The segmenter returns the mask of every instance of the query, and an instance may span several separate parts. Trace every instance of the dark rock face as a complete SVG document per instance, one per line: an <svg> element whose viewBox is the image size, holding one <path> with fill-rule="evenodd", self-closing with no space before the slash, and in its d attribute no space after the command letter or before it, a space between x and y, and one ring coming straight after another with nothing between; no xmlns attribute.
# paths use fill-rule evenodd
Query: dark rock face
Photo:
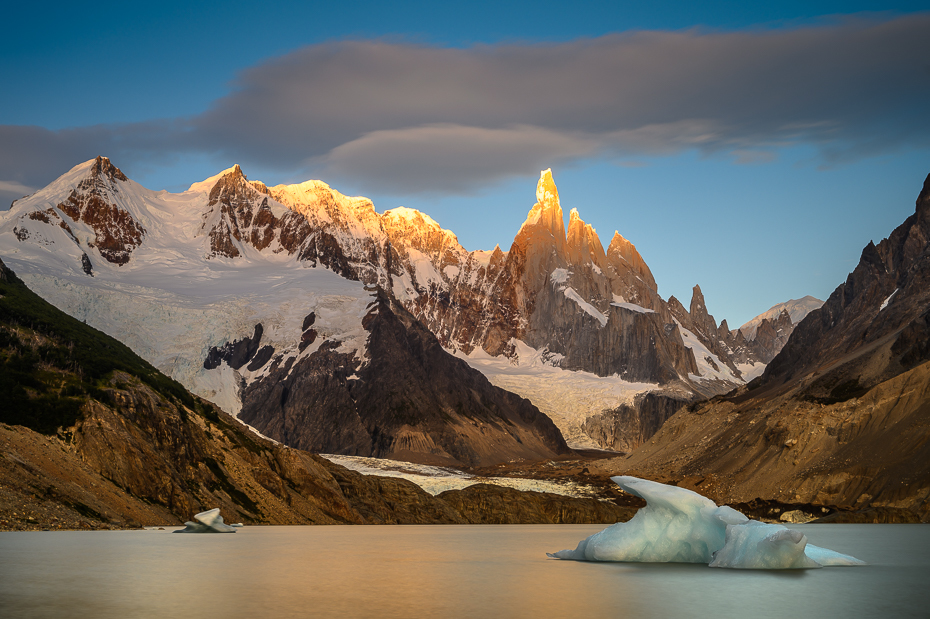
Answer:
<svg viewBox="0 0 930 619"><path fill-rule="evenodd" d="M632 405L622 405L616 409L591 416L584 422L583 429L586 434L596 440L600 446L618 451L628 452L651 438L668 419L682 408L693 402L697 397L679 393L675 394L658 392L650 392L636 396Z"/></svg>
<svg viewBox="0 0 930 619"><path fill-rule="evenodd" d="M253 336L232 342L228 342L220 348L211 347L204 362L204 369L214 369L219 367L222 361L226 361L229 366L238 370L251 360L258 354L264 326L260 323L255 325ZM259 368L270 359L274 351L270 346L262 348L263 363L256 365L255 369Z"/></svg>
<svg viewBox="0 0 930 619"><path fill-rule="evenodd" d="M434 336L405 310L382 294L362 324L370 333L365 363L361 363L353 353L339 353L338 344L325 342L317 351L291 365L274 366L266 379L248 386L243 395L241 418L267 435L295 447L322 452L397 458L434 463L489 464L516 457L535 459L550 457L569 451L555 425L528 401L493 386L481 374L443 350Z"/></svg>
<svg viewBox="0 0 930 619"><path fill-rule="evenodd" d="M82 269L84 273L88 275L93 276L93 271L92 264L89 258L86 253L82 253L81 261L82 263Z"/></svg>
<svg viewBox="0 0 930 619"><path fill-rule="evenodd" d="M275 352L275 350L270 344L262 347L256 352L254 357L253 357L246 368L250 371L256 371L262 367L271 359Z"/></svg>
<svg viewBox="0 0 930 619"><path fill-rule="evenodd" d="M768 364L783 348L793 330L793 326L790 316L787 311L783 310L774 321L765 319L758 325L755 336L750 345L754 350L758 359Z"/></svg>
<svg viewBox="0 0 930 619"><path fill-rule="evenodd" d="M231 172L220 178L211 190L209 196L209 211L204 220L210 219L214 213L219 212L218 222L214 223L208 233L212 255L233 258L242 254L236 242L245 242L259 249L267 247L275 238L275 228L280 225L268 206L267 189L261 183L249 183L239 167L235 166Z"/></svg>

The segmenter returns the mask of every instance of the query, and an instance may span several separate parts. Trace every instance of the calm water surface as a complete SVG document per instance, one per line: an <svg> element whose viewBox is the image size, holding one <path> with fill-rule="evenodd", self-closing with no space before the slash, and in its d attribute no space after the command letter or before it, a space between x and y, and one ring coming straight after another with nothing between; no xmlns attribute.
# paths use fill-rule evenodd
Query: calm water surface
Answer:
<svg viewBox="0 0 930 619"><path fill-rule="evenodd" d="M930 617L930 525L795 525L815 544L850 554L869 562L869 566L796 571L733 571L682 564L579 563L546 559L545 552L574 547L580 539L604 528L600 525L537 525L465 526L409 526L248 527L230 535L175 535L168 531L73 532L0 532L0 617L481 617L665 617Z"/></svg>

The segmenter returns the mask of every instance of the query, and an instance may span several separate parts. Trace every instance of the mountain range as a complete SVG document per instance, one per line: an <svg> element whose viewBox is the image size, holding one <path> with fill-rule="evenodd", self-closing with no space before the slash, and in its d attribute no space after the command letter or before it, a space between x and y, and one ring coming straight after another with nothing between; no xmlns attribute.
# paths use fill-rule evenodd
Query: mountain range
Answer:
<svg viewBox="0 0 930 619"><path fill-rule="evenodd" d="M615 522L631 516L631 508L597 500L493 487L481 484L432 496L407 479L361 475L317 455L280 445L258 436L213 405L193 395L116 340L63 313L34 294L0 261L0 497L0 530L120 528L179 524L206 508L220 508L228 518L250 524L535 523Z"/></svg>
<svg viewBox="0 0 930 619"><path fill-rule="evenodd" d="M757 502L881 510L875 519L925 519L928 513L927 428L930 289L930 176L918 198L915 213L881 243L867 245L855 270L824 304L811 298L785 302L735 330L709 316L700 286L696 285L688 309L675 297L664 300L648 267L633 245L616 232L606 251L594 230L572 209L567 230L551 170L541 173L534 204L508 251L465 251L453 235L423 213L402 208L378 214L369 200L344 196L320 181L271 188L247 178L237 165L178 194L146 190L102 157L77 166L47 187L15 203L0 221L0 254L32 289L69 314L112 335L185 387L279 443L309 450L478 467L558 460L594 478L625 472L695 488L720 503L747 505ZM72 410L81 393L96 394L104 384L58 388L56 398L34 386L19 396L26 410L44 397L54 404L46 424L64 432L89 409ZM575 467L571 448L599 447L630 453ZM22 346L15 343L5 363L19 362Z"/></svg>
<svg viewBox="0 0 930 619"><path fill-rule="evenodd" d="M79 165L39 192L15 202L0 224L0 253L28 285L62 309L117 338L189 389L280 442L318 451L396 457L435 463L487 464L496 458L553 456L572 446L629 450L642 442L683 404L727 392L757 375L784 343L796 320L761 318L754 338L715 322L697 285L688 310L675 298L662 299L650 270L634 246L617 232L605 250L594 230L572 209L567 230L551 170L541 173L534 204L508 251L465 251L452 233L423 213L400 207L378 215L369 199L347 197L320 181L271 187L249 180L237 165L178 194L150 191L129 179L104 156ZM461 384L468 364L487 378L451 397L449 386ZM542 416L486 381L529 399Z"/></svg>

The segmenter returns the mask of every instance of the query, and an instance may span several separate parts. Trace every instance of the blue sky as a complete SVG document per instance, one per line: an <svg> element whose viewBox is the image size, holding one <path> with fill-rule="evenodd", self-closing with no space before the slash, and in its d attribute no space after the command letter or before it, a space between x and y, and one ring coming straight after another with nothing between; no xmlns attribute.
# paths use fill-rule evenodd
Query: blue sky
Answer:
<svg viewBox="0 0 930 619"><path fill-rule="evenodd" d="M781 301L810 294L825 299L855 265L864 244L881 239L913 212L914 200L930 167L930 55L928 2L689 3L593 2L572 4L541 2L277 3L53 3L5 8L7 27L0 41L0 70L6 95L0 99L0 198L2 204L46 184L78 162L103 153L144 186L175 191L239 162L250 177L271 184L321 178L344 193L369 196L380 211L402 205L418 208L457 233L466 249L507 248L531 206L540 169L552 166L566 214L574 206L607 244L615 229L635 244L655 274L661 294L689 302L693 284L701 284L710 312L734 327Z"/></svg>

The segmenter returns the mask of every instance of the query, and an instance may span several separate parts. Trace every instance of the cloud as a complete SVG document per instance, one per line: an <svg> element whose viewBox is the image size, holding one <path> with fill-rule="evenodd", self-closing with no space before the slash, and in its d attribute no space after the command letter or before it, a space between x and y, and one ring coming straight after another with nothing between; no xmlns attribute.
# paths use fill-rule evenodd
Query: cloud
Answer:
<svg viewBox="0 0 930 619"><path fill-rule="evenodd" d="M200 149L200 145L189 143L185 120L170 120L118 125L99 125L54 131L40 127L0 125L0 178L5 178L7 183L16 183L26 188L41 187L79 163L100 155L107 155L119 165L123 161L144 161L155 164L168 163L180 153ZM9 193L12 189L0 187L0 192Z"/></svg>
<svg viewBox="0 0 930 619"><path fill-rule="evenodd" d="M765 161L780 146L805 142L820 147L825 162L836 163L899 148L930 146L930 116L925 112L930 95L930 14L920 13L891 20L845 19L826 25L783 30L634 32L555 44L487 45L453 49L377 41L347 41L310 46L242 71L231 93L194 118L53 132L35 128L0 128L0 177L34 185L34 170L54 166L57 172L96 154L117 152L134 160L167 160L177 153L214 153L226 160L291 171L307 169L354 179L356 186L399 192L457 192L560 162L605 154L620 160L692 149L730 153L738 163ZM15 132L36 134L37 141L10 138Z"/></svg>
<svg viewBox="0 0 930 619"><path fill-rule="evenodd" d="M471 183L494 181L520 170L533 170L564 161L595 154L600 146L598 138L528 126L518 126L495 129L446 124L370 132L350 142L338 146L327 154L325 171L336 178L347 177L363 178L368 186L383 192L440 192L473 193L477 188Z"/></svg>
<svg viewBox="0 0 930 619"><path fill-rule="evenodd" d="M18 193L22 195L26 195L34 192L36 189L14 181L0 181L0 192Z"/></svg>

